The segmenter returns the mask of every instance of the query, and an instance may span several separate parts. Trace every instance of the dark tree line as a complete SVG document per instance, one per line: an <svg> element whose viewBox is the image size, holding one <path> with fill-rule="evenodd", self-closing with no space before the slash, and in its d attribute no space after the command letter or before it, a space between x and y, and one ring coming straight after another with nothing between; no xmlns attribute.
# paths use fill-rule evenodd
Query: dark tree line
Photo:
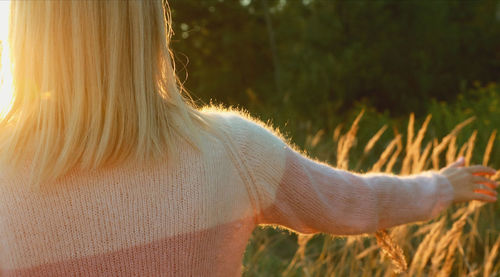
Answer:
<svg viewBox="0 0 500 277"><path fill-rule="evenodd" d="M320 120L343 114L358 104L370 106L394 116L405 116L410 112L427 113L426 105L431 98L449 102L454 101L459 92L465 91L476 83L498 82L500 74L500 2L495 0L459 1L397 1L271 0L170 0L175 33L172 45L177 58L177 66L181 79L185 79L184 63L189 74L185 86L195 97L207 102L213 99L217 102L242 105L253 111L279 118L307 117Z"/></svg>

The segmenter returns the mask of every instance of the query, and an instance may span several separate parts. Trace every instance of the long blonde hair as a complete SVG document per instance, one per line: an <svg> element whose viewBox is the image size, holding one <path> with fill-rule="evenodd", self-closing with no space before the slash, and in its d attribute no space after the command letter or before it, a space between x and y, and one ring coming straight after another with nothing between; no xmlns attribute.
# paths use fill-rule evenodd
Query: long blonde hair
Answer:
<svg viewBox="0 0 500 277"><path fill-rule="evenodd" d="M198 125L204 122L202 115L182 93L176 76L169 45L171 33L170 14L166 3L159 0L81 1L46 1L35 0L31 1L11 1L9 42L11 53L13 84L13 102L9 111L0 122L0 162L19 167L27 157L32 165L32 181L38 184L43 181L53 180L77 166L88 169L119 163L129 158L145 159L162 157L171 147L171 137L178 133L196 147Z"/></svg>

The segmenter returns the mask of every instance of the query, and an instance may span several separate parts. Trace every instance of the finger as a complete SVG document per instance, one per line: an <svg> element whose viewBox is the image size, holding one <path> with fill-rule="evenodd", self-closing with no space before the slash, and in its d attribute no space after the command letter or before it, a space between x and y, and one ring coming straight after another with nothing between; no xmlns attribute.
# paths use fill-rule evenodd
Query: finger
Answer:
<svg viewBox="0 0 500 277"><path fill-rule="evenodd" d="M486 185L491 188L494 189L496 189L499 185L499 183L495 181L485 177L481 176L473 176L473 180L472 178L473 183L482 184Z"/></svg>
<svg viewBox="0 0 500 277"><path fill-rule="evenodd" d="M484 194L496 197L499 194L496 191L488 187L483 185L483 186L476 189L473 191L476 193Z"/></svg>
<svg viewBox="0 0 500 277"><path fill-rule="evenodd" d="M474 175L494 175L496 174L496 170L492 168L485 166L479 165L476 165L468 167L469 172L470 172Z"/></svg>
<svg viewBox="0 0 500 277"><path fill-rule="evenodd" d="M448 167L461 167L465 165L465 158L463 157L461 157L457 159L458 160L447 166Z"/></svg>
<svg viewBox="0 0 500 277"><path fill-rule="evenodd" d="M497 201L497 197L488 195L487 194L479 193L475 193L475 198L473 199L486 202L495 202Z"/></svg>

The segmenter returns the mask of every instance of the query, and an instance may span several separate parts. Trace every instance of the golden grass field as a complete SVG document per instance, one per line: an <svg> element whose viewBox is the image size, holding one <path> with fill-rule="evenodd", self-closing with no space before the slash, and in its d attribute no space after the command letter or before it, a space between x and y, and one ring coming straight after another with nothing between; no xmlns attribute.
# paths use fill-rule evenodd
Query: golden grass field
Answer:
<svg viewBox="0 0 500 277"><path fill-rule="evenodd" d="M387 230L381 230L375 234L359 236L337 237L326 234L307 235L291 234L284 230L277 232L269 232L269 227L256 229L252 238L253 244L247 250L244 266L244 276L340 276L500 276L500 207L498 203L487 204L475 201L468 203L456 204L436 218L428 222L404 225ZM370 172L389 172L406 175L432 169L437 170L445 161L447 165L463 155L466 159L466 166L471 163L472 153L476 151L484 151L482 164L487 165L494 148L496 129L492 132L485 149L475 149L476 130L463 145L457 145L457 137L462 129L473 121L473 118L459 124L443 139L432 139L424 145L424 140L431 117L429 115L419 129L415 128L414 115L410 116L405 142L400 134L395 136L372 166ZM333 138L337 145L337 168L348 169L350 149L356 144L356 137L362 112L346 133L341 134L340 128L335 130ZM295 253L291 259L287 258L271 262L265 260L270 258L267 253L272 246L285 240L292 241ZM384 126L369 141L364 147L363 156L368 155L388 127ZM321 140L321 134L310 135L307 144L317 144ZM394 172L394 166L398 160L402 164L399 172ZM279 274L268 269L280 267ZM498 180L499 175L492 177Z"/></svg>

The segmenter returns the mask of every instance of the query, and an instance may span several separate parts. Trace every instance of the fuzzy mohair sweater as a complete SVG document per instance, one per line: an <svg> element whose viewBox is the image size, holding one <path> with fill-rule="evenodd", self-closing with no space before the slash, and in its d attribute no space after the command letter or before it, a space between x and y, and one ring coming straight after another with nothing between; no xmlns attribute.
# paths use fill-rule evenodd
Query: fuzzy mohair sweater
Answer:
<svg viewBox="0 0 500 277"><path fill-rule="evenodd" d="M0 276L241 276L243 254L253 229L260 224L280 225L301 233L313 233L322 232L340 235L372 233L380 229L411 222L428 220L436 216L452 202L453 189L447 178L437 172L430 172L404 177L382 174L363 175L337 169L308 158L294 150L278 136L263 125L236 113L212 111L210 115L221 127L222 136L205 135L201 144L202 151L196 150L180 139L175 142L177 151L164 160L148 163L128 162L117 167L93 171L73 170L52 185L34 191L27 186L27 175L10 176L0 173Z"/></svg>

